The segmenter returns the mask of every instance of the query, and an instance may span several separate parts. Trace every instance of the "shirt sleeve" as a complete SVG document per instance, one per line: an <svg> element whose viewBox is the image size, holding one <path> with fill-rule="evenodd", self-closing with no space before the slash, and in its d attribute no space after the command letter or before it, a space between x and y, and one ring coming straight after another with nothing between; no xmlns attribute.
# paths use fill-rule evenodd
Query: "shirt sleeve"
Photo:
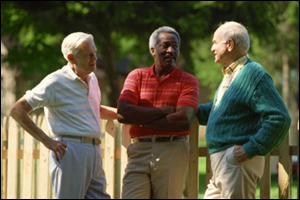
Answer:
<svg viewBox="0 0 300 200"><path fill-rule="evenodd" d="M207 123L209 116L211 110L213 105L213 101L210 102L205 104L201 104L198 106L198 110L196 114L196 116L200 125L207 125Z"/></svg>
<svg viewBox="0 0 300 200"><path fill-rule="evenodd" d="M139 101L139 90L140 90L139 86L140 78L139 74L137 70L133 70L133 71L129 73L124 82L124 85L119 98L118 101L122 101L123 100L128 101L135 105L137 105Z"/></svg>
<svg viewBox="0 0 300 200"><path fill-rule="evenodd" d="M198 109L199 97L199 85L198 81L195 76L190 75L189 78L188 76L184 85L177 103L177 107L178 106L182 105L189 106L195 109L196 113Z"/></svg>
<svg viewBox="0 0 300 200"><path fill-rule="evenodd" d="M37 85L31 90L26 91L25 95L24 93L24 98L25 98L32 108L33 110L46 106L53 104L55 95L52 89L53 85L53 82L49 76L47 76Z"/></svg>

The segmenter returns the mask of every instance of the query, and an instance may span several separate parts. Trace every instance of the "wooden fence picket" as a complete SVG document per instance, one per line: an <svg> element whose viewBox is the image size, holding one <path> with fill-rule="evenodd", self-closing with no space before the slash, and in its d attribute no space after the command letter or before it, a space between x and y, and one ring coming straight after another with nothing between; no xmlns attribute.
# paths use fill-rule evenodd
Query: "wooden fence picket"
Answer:
<svg viewBox="0 0 300 200"><path fill-rule="evenodd" d="M49 150L43 144L39 142L21 128L13 118L5 116L2 120L1 131L1 195L2 199L51 199L55 198L54 191L51 185L49 173ZM124 175L127 162L127 147L132 143L129 134L130 125L117 123L117 120L101 120L101 128L103 133L101 138L102 142L100 147L103 158L103 167L106 174L107 184L107 191L113 199L120 199L122 191L122 179ZM278 166L278 195L279 199L286 199L291 198L292 172L291 169L291 159L293 155L299 156L299 146L289 146L287 138L280 146L269 155L265 157L266 159L264 175L260 183L260 193L259 195L261 199L270 199L271 177L270 160L273 155L279 157ZM195 120L192 126L191 132L188 138L190 145L190 164L187 179L185 194L187 198L192 199L198 198L198 157L206 157L206 163L202 163L206 168L206 186L212 174L210 167L210 158L207 147L199 147L199 134L205 127L199 126ZM42 113L41 115L33 115L32 118L45 133L49 134L48 125L47 121ZM297 169L297 180L299 185L299 169ZM297 197L299 197L299 191L297 191Z"/></svg>
<svg viewBox="0 0 300 200"><path fill-rule="evenodd" d="M8 188L7 184L7 180L8 172L7 174L8 157L7 153L8 141L8 128L7 124L8 118L9 117L5 116L3 118L3 127L1 124L1 196L3 196L3 198L7 198L7 188ZM2 173L3 171L3 175Z"/></svg>
<svg viewBox="0 0 300 200"><path fill-rule="evenodd" d="M51 192L50 194L51 188L50 190L51 187L49 171L49 161L48 163L49 155L49 149L47 149L41 142L39 145L39 164L38 169L37 188L37 198L40 199L50 199L51 197ZM42 129L45 133L49 134L47 121L44 116L45 115L40 115L39 118L40 121L39 122Z"/></svg>
<svg viewBox="0 0 300 200"><path fill-rule="evenodd" d="M8 149L7 156L8 160L7 165L7 177L9 177L7 180L7 187L8 185L7 192L7 198L10 199L15 199L20 198L17 196L18 188L17 182L18 180L18 140L19 126L16 121L11 118L9 118L7 123L8 123L9 128L8 129Z"/></svg>
<svg viewBox="0 0 300 200"><path fill-rule="evenodd" d="M34 173L34 161L33 157L34 143L34 139L30 134L26 133L24 134L23 157L23 168L21 168L21 174L23 174L22 188L22 192L23 196L20 198L25 199L30 199L34 197Z"/></svg>

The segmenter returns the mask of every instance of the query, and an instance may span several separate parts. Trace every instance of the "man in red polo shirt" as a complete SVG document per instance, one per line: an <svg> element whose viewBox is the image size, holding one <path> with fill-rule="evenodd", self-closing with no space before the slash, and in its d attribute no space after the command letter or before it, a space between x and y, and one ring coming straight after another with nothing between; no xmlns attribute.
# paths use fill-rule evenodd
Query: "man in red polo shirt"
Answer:
<svg viewBox="0 0 300 200"><path fill-rule="evenodd" d="M199 91L199 87L198 80L192 75L180 69L175 65L180 51L180 37L176 30L167 26L163 26L154 31L151 35L149 41L149 46L150 52L154 59L154 63L151 67L145 68L138 68L129 73L125 81L124 86L118 101L118 121L122 123L131 124L130 133L133 143L127 148L128 162L123 179L122 196L123 199L177 199L182 198L185 183L189 157L189 145L186 137L190 132L190 127L198 107Z"/></svg>

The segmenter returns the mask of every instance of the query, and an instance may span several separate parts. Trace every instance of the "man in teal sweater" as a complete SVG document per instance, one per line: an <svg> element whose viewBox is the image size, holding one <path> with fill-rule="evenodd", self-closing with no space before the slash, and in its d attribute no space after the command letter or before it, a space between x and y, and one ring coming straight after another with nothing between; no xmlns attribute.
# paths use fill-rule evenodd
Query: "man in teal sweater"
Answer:
<svg viewBox="0 0 300 200"><path fill-rule="evenodd" d="M248 33L245 27L239 23L232 21L223 23L215 32L213 38L213 43L211 49L215 56L215 62L224 65L222 72L224 76L212 102L198 106L198 111L196 115L200 125L206 125L206 140L209 151L211 162L211 167L213 175L209 183L205 193L204 198L213 199L225 198L226 199L254 199L257 185L263 174L265 160L264 156L268 154L273 150L280 145L287 135L291 123L291 119L287 109L280 95L274 86L272 78L260 64L254 61L250 60L247 54L250 46L250 41Z"/></svg>

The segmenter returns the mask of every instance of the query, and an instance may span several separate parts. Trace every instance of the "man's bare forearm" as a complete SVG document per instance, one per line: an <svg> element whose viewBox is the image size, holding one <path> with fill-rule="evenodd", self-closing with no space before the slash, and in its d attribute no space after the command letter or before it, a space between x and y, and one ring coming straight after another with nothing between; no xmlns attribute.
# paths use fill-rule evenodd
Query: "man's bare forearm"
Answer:
<svg viewBox="0 0 300 200"><path fill-rule="evenodd" d="M144 107L131 104L125 101L120 101L118 107L118 118L119 122L128 124L137 125L141 125L146 124L154 120L162 117L174 112L175 111L175 107L171 106L151 107Z"/></svg>
<svg viewBox="0 0 300 200"><path fill-rule="evenodd" d="M189 130L191 126L193 120L195 116L195 112L194 109L186 106L179 106L176 111L160 118L152 121L143 125L143 126L152 128L157 130L169 132L176 132Z"/></svg>

